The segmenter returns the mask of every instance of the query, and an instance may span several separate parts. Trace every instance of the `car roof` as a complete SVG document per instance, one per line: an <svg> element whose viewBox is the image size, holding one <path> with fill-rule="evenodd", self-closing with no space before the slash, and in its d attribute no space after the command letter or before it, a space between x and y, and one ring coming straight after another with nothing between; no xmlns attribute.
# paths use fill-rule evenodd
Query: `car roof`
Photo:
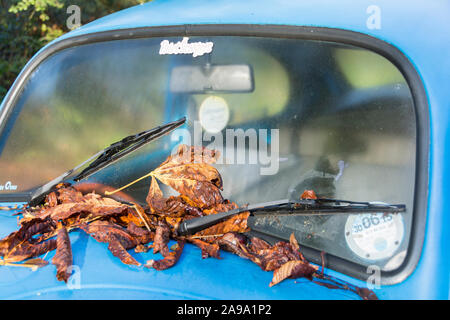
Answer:
<svg viewBox="0 0 450 320"><path fill-rule="evenodd" d="M289 0L216 0L212 1L192 0L156 0L117 12L96 20L62 36L57 40L93 33L121 29L139 28L157 26L200 24L264 24L312 26L345 29L364 33L386 39L391 38L400 41L409 32L414 32L416 38L428 31L428 38L432 27L434 32L448 32L450 28L450 4L446 1L435 1L431 3L423 0L395 1L382 0L375 3L371 0L357 1L345 0L341 1L329 0L299 0L295 1ZM381 23L380 29L368 29L367 22L375 4L380 9Z"/></svg>

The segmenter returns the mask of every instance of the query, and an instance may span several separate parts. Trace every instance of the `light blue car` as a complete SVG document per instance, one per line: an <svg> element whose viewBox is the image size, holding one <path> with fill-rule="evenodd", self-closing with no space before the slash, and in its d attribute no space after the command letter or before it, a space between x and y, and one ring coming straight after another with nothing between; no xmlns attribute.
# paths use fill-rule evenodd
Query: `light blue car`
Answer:
<svg viewBox="0 0 450 320"><path fill-rule="evenodd" d="M286 199L299 199L304 190L314 190L319 197L406 205L402 213L363 212L323 215L255 215L248 220L253 234L272 243L287 239L294 233L306 258L320 267L325 256L325 273L356 286L372 288L379 299L449 299L450 267L450 205L447 199L450 194L450 55L450 5L448 1L341 1L319 0L311 1L157 0L106 16L63 35L39 51L21 72L0 106L0 207L7 209L28 202L34 190L121 138L186 116L187 124L78 183L81 190L99 192L124 185L156 168L179 143L202 145L220 150L223 157L216 166L223 177L223 196L241 205ZM328 289L306 279L289 279L269 288L273 275L248 260L228 252L221 252L222 259L203 259L199 248L187 243L177 265L164 271L124 265L102 244L77 229L70 233L73 255L72 277L68 283L57 281L55 266L46 266L35 271L25 268L0 266L0 299L361 299L350 291ZM151 180L145 179L122 191L126 196L144 205ZM0 217L1 238L18 229L15 210L1 210ZM149 252L134 255L142 261L160 257ZM162 188L168 196L173 190ZM44 257L50 261L54 251Z"/></svg>

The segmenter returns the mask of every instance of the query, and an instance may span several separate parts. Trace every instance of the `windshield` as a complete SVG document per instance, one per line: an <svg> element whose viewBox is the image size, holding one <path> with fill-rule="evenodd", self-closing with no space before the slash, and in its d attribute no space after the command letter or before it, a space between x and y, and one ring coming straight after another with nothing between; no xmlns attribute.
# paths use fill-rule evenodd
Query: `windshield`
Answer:
<svg viewBox="0 0 450 320"><path fill-rule="evenodd" d="M408 84L395 66L385 58L369 50L331 42L291 39L222 36L218 37L174 37L109 41L78 46L60 51L43 62L30 77L3 129L0 142L0 195L26 193L71 169L108 145L124 137L187 116L187 124L168 135L125 157L116 163L82 181L86 189L118 188L154 169L181 143L205 146L219 150L222 156L216 165L223 177L224 196L240 205L288 198L297 200L305 190L313 190L319 197L406 204L406 213L394 215L373 214L309 217L289 216L252 218L251 228L265 234L285 239L294 231L301 244L366 266L377 265L386 270L396 269L403 260L408 246L415 183L416 127L413 102ZM151 180L145 179L122 191L139 202L144 203ZM176 194L173 190L165 189L165 195Z"/></svg>

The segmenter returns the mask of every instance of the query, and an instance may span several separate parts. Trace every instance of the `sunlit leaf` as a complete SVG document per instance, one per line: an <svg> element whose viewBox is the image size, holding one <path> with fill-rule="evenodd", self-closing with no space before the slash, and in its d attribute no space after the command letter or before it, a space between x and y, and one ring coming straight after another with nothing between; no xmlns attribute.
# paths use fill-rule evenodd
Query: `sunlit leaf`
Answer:
<svg viewBox="0 0 450 320"><path fill-rule="evenodd" d="M312 280L312 275L316 272L316 268L312 267L310 264L300 261L294 260L296 261L289 261L284 264L279 268L274 271L273 279L269 285L271 287L279 283L287 278L297 278L304 277Z"/></svg>

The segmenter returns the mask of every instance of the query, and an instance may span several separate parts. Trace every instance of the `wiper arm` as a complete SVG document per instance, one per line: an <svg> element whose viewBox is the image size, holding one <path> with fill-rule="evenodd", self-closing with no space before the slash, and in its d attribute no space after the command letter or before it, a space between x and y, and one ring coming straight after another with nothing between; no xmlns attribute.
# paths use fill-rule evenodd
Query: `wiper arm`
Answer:
<svg viewBox="0 0 450 320"><path fill-rule="evenodd" d="M126 155L134 151L148 143L172 131L185 123L186 119L185 117L180 119L152 129L128 136L102 150L95 154L85 161L74 168L64 173L58 177L38 188L34 191L29 202L29 206L35 206L42 202L46 195L58 184L62 182L80 168L93 160L93 162L72 179L78 181L85 178L115 162Z"/></svg>
<svg viewBox="0 0 450 320"><path fill-rule="evenodd" d="M227 219L233 216L243 212L249 211L251 215L301 215L306 216L325 215L348 214L375 213L381 212L384 213L397 213L406 211L406 206L403 204L392 205L381 202L361 202L322 198L320 199L301 199L297 201L286 199L269 202L255 204L242 207L228 211L192 219L182 222L179 226L177 232L180 235L186 235L193 234Z"/></svg>

